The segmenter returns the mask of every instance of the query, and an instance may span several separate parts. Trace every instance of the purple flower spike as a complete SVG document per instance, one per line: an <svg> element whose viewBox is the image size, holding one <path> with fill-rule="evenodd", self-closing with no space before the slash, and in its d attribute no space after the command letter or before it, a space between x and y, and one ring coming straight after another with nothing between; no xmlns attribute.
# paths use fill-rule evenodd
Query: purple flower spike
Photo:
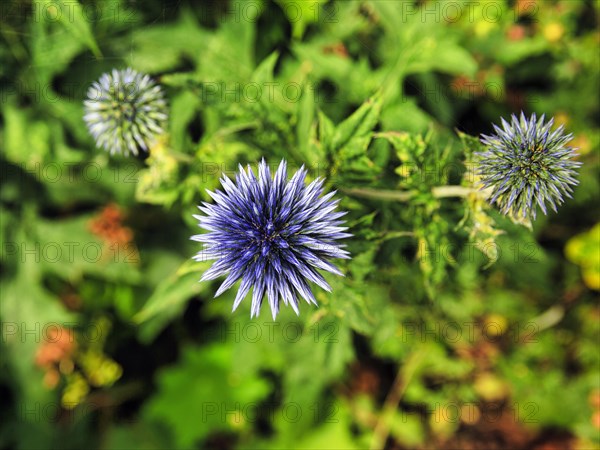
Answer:
<svg viewBox="0 0 600 450"><path fill-rule="evenodd" d="M223 191L207 192L214 200L214 204L203 203L199 208L205 215L195 215L201 227L209 232L191 237L205 246L194 258L198 260L215 259L213 265L203 276L201 281L214 279L222 275L228 275L217 291L215 297L233 286L237 281L241 281L233 306L234 311L252 289L251 317L258 316L263 299L266 295L274 319L276 318L281 300L299 314L298 297L317 305L309 281L328 291L332 290L318 269L344 276L339 269L327 260L334 258L350 259L349 253L337 241L351 236L340 218L347 213L336 211L339 200L331 200L335 192L323 195L323 179L318 179L305 186L306 170L302 166L288 182L286 161L282 160L273 178L264 158L259 165L257 178L249 166L246 171L240 166L234 182L224 176L221 180Z"/></svg>

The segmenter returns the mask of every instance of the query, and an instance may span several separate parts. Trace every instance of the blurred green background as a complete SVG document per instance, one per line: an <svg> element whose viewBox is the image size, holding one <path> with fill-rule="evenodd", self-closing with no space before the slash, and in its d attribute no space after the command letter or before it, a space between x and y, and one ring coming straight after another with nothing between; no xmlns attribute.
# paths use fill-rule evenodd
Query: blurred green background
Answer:
<svg viewBox="0 0 600 450"><path fill-rule="evenodd" d="M120 449L143 448L462 448L599 448L600 442L600 271L599 178L599 2L571 0L411 1L258 0L186 1L8 1L0 3L1 242L0 449L85 448ZM221 174L232 176L239 162L255 164L262 157L275 166L284 157L294 169L306 164L312 178L326 175L328 188L336 189L354 237L347 242L354 259L340 265L346 278L328 277L334 292L316 291L319 309L303 303L299 318L286 307L274 322L267 311L250 321L248 299L231 315L234 291L212 299L218 282L197 282L209 265L190 260L200 248L188 238L197 232L195 204L210 200L204 189L217 189ZM512 223L476 198L434 198L432 187L473 182L472 152L479 144L467 136L491 132L491 124L520 111L550 116L575 135L572 145L579 148L580 184L558 212L537 218L532 230ZM170 108L168 131L145 156L124 158L96 148L83 123L83 104L88 86L110 69L128 67L149 74L164 87ZM354 195L364 189L418 191L407 203Z"/></svg>

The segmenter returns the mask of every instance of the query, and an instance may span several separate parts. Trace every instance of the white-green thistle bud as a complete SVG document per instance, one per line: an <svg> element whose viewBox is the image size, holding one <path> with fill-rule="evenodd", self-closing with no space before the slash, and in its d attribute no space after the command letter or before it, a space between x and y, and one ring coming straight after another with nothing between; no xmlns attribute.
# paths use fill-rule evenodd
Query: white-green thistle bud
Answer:
<svg viewBox="0 0 600 450"><path fill-rule="evenodd" d="M163 133L163 128L168 117L167 105L161 89L148 75L141 74L130 68L123 70L112 69L111 74L105 73L89 89L87 95L88 99L84 102L85 112L84 120L98 147L102 147L112 154L138 155L139 150L148 151L148 147L154 142L157 136Z"/></svg>

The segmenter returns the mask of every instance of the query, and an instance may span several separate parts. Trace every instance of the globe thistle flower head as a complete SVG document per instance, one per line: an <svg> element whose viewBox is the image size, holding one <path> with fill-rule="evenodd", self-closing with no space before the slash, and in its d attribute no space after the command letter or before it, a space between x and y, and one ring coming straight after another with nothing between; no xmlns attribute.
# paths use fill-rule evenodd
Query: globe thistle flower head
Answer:
<svg viewBox="0 0 600 450"><path fill-rule="evenodd" d="M491 191L490 201L497 204L502 213L518 221L527 222L536 218L537 206L547 215L547 204L555 211L563 201L564 196L571 197L572 187L577 184L576 170L582 163L572 160L576 154L575 149L566 145L572 138L572 134L565 134L562 126L551 132L554 119L544 122L544 115L537 119L535 113L528 120L522 112L519 118L513 114L510 123L502 119L502 129L494 124L495 135L482 135L481 141L487 148L485 152L476 153L479 157L477 174L481 177L482 187Z"/></svg>
<svg viewBox="0 0 600 450"><path fill-rule="evenodd" d="M223 275L227 276L217 291L215 297L232 287L237 281L241 281L233 306L233 312L252 289L251 317L258 316L263 299L266 295L274 320L278 313L281 300L299 314L298 299L302 298L309 303L317 304L308 282L312 282L328 291L332 290L318 269L340 275L344 275L329 260L333 258L349 259L349 254L337 240L351 236L340 218L347 213L336 211L339 200L331 200L335 192L322 195L324 179L317 179L306 186L304 181L307 173L303 165L288 182L286 161L282 160L273 178L264 158L259 165L257 178L249 165L246 171L240 166L234 182L224 176L221 180L223 191L208 192L215 204L204 203L198 207L205 215L195 215L200 227L210 232L191 237L205 246L194 258L198 260L216 260L200 281L211 280Z"/></svg>
<svg viewBox="0 0 600 450"><path fill-rule="evenodd" d="M87 99L84 103L85 111L84 120L98 147L102 147L112 154L138 155L140 149L146 151L158 135L163 134L163 126L167 119L167 106L161 88L149 76L128 68L124 70L113 69L110 74L106 73L88 89Z"/></svg>

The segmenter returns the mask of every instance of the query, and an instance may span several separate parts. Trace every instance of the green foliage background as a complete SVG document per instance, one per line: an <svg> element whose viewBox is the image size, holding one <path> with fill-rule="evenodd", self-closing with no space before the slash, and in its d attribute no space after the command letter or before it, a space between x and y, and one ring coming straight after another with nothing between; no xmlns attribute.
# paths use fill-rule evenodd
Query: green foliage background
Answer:
<svg viewBox="0 0 600 450"><path fill-rule="evenodd" d="M262 0L205 2L14 0L3 3L0 17L1 149L1 297L0 448L456 448L511 448L555 441L582 448L597 448L600 442L599 274L598 177L599 7L596 1L328 1ZM190 259L200 248L188 238L197 232L195 204L211 200L204 189L216 190L221 174L232 175L239 163L255 164L262 156L273 166L285 157L294 169L306 164L312 178L325 175L328 187L337 190L353 236L347 244L354 258L341 266L346 278L328 277L334 292L318 292L319 309L303 304L299 318L285 308L274 323L266 312L250 321L248 300L232 315L233 291L213 300L216 283L196 283L208 265ZM469 190L474 181L471 154L480 145L474 137L519 110L552 116L574 134L582 165L579 187L558 213L537 219L532 230L509 221L474 195L439 198L446 184ZM165 88L170 106L168 133L142 158L112 157L96 148L83 123L83 102L88 85L112 68L130 67L153 76Z"/></svg>

